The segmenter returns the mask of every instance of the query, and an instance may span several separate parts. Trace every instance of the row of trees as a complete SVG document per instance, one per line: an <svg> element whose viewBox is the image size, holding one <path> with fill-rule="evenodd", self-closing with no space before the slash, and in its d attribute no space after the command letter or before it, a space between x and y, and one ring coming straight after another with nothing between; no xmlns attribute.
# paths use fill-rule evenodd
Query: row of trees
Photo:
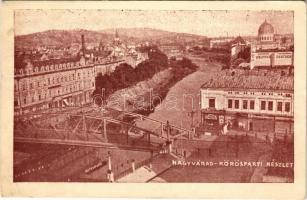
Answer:
<svg viewBox="0 0 307 200"><path fill-rule="evenodd" d="M100 94L103 87L107 96L113 92L117 90L125 88L144 80L152 77L156 73L167 68L168 68L168 59L166 55L161 52L158 48L154 47L147 50L149 59L141 63L134 68L129 65L125 63L117 66L114 72L110 74L104 74L106 75L99 74L96 78L96 89L93 94Z"/></svg>
<svg viewBox="0 0 307 200"><path fill-rule="evenodd" d="M141 63L134 68L127 64L121 64L117 67L113 73L104 75L100 74L96 77L96 88L93 94L101 94L102 87L104 88L106 97L114 92L121 89L129 87L141 81L152 78L156 73L165 69L171 68L173 76L169 84L173 84L188 74L191 73L197 69L197 66L188 59L184 58L181 60L176 60L169 62L167 56L163 53L156 47L152 47L145 50L147 51L149 59Z"/></svg>

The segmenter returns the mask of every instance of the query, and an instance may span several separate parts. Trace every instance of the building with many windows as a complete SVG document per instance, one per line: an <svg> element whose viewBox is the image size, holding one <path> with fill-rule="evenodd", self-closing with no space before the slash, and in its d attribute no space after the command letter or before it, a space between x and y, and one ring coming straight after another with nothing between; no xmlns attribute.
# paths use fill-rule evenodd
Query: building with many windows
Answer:
<svg viewBox="0 0 307 200"><path fill-rule="evenodd" d="M293 66L293 38L290 37L292 36L286 35L283 37L274 33L274 27L265 20L260 26L258 30L258 37L257 41L251 44L251 59L250 68L252 69L256 67L282 67L286 66L291 67Z"/></svg>
<svg viewBox="0 0 307 200"><path fill-rule="evenodd" d="M79 106L91 103L92 101L91 95L95 89L95 77L100 73L104 74L113 72L118 65L125 63L136 65L149 58L146 53L141 53L127 54L126 57L110 57L103 50L91 51L86 49L83 34L81 38L82 46L78 54L79 55L54 59L36 59L34 55L28 55L15 58L14 75L14 111L15 115L19 115L39 110L51 108L59 108L69 106Z"/></svg>
<svg viewBox="0 0 307 200"><path fill-rule="evenodd" d="M258 71L244 71L228 72L219 74L219 75L203 84L201 88L201 123L205 130L218 131L226 124L248 131L263 131L283 133L293 133L293 118L294 114L293 103L293 75L283 73Z"/></svg>
<svg viewBox="0 0 307 200"><path fill-rule="evenodd" d="M77 58L60 59L44 61L21 63L24 65L15 68L14 85L14 106L16 115L26 113L33 111L55 107L55 108L73 105L82 105L91 102L91 95L95 87L95 72L93 63L89 60L85 60L85 57Z"/></svg>

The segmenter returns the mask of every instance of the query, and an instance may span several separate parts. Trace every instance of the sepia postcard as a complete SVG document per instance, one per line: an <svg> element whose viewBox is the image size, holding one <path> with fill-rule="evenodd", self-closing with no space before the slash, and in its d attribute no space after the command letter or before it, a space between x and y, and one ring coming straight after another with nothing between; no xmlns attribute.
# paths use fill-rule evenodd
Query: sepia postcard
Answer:
<svg viewBox="0 0 307 200"><path fill-rule="evenodd" d="M306 11L304 2L133 2L4 2L1 10L3 26L1 33L1 94L0 193L4 196L31 196L156 197L275 198L301 199L305 197L306 174Z"/></svg>

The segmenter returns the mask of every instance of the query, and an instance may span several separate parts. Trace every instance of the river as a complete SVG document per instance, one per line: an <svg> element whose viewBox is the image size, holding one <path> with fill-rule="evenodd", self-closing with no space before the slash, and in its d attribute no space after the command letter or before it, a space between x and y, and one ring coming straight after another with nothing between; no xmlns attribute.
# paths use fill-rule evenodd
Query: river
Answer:
<svg viewBox="0 0 307 200"><path fill-rule="evenodd" d="M210 77L216 73L221 69L221 64L208 62L203 58L189 56L188 58L192 60L192 62L199 66L199 69L195 72L185 77L174 85L175 86L171 87L167 95L163 100L161 104L154 109L156 110L147 117L165 122L168 121L173 125L189 129L192 121L190 111L195 110L194 118L193 123L194 125L200 122L200 88L203 83L207 81ZM150 130L154 130L159 129L160 125L151 121L145 120L143 121L137 121L137 126L145 128Z"/></svg>

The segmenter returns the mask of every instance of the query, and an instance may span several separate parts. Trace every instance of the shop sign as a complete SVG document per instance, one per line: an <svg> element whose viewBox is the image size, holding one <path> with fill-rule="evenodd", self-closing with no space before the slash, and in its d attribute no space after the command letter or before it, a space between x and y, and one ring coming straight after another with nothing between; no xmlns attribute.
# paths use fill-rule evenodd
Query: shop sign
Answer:
<svg viewBox="0 0 307 200"><path fill-rule="evenodd" d="M205 114L205 119L217 120L217 116L213 114L207 114L206 116Z"/></svg>
<svg viewBox="0 0 307 200"><path fill-rule="evenodd" d="M224 116L220 115L219 118L219 122L220 126L222 124L224 124L225 120L224 121Z"/></svg>

